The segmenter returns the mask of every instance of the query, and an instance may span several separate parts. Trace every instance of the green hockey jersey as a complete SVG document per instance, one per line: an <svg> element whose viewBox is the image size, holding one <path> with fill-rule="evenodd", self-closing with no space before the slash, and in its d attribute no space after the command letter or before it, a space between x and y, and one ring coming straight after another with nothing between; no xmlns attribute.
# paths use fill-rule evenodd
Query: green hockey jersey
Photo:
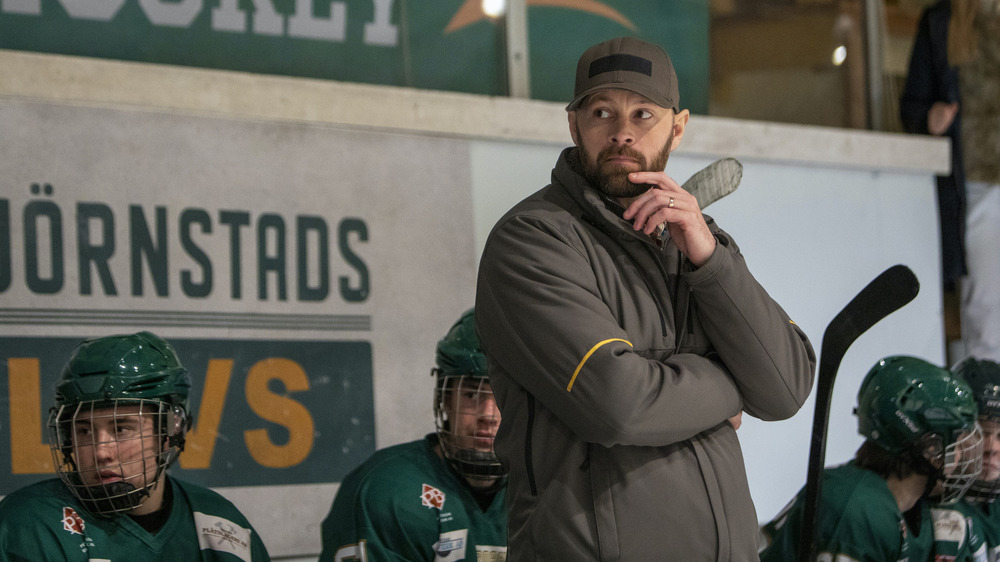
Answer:
<svg viewBox="0 0 1000 562"><path fill-rule="evenodd" d="M985 538L987 545L988 558L989 562L1000 562L1000 502L975 502L970 505L974 514L975 522Z"/></svg>
<svg viewBox="0 0 1000 562"><path fill-rule="evenodd" d="M1000 503L980 502L961 500L955 507L967 518L969 532L972 536L971 541L975 542L980 536L985 543L986 556L974 556L972 560L988 560L988 562L1000 562ZM936 528L935 534L939 534Z"/></svg>
<svg viewBox="0 0 1000 562"><path fill-rule="evenodd" d="M242 514L227 500L213 491L167 477L164 484L172 486L173 501L170 514L164 526L155 534L151 534L126 515L107 517L92 515L59 479L48 479L15 491L0 501L0 562L137 562L142 561L269 562L270 558L260 538Z"/></svg>
<svg viewBox="0 0 1000 562"><path fill-rule="evenodd" d="M322 551L319 562L355 561L359 562L422 561L453 562L457 561L502 562L506 560L506 516L504 487L498 490L485 510L481 508L469 487L434 450L438 438L432 433L424 439L379 450L344 478L322 527Z"/></svg>
<svg viewBox="0 0 1000 562"><path fill-rule="evenodd" d="M821 499L817 515L816 543L819 560L849 560L873 562L923 562L928 559L932 548L933 533L928 529L910 529L885 481L875 473L849 463L824 470ZM775 519L762 527L761 562L785 562L796 559L804 493L801 491ZM930 513L922 513L921 521L930 521ZM920 502L917 508L927 511L926 502Z"/></svg>

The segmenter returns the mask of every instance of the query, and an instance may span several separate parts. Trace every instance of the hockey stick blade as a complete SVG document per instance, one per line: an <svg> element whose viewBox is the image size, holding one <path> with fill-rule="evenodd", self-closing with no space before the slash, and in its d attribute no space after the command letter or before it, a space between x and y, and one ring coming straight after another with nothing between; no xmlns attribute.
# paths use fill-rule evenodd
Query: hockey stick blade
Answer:
<svg viewBox="0 0 1000 562"><path fill-rule="evenodd" d="M825 458L826 439L832 391L839 366L850 345L876 323L913 300L919 291L919 282L911 270L903 265L895 265L886 270L867 285L837 314L827 327L823 337L816 386L815 410L813 425L798 549L798 562L811 562L816 557L815 531Z"/></svg>
<svg viewBox="0 0 1000 562"><path fill-rule="evenodd" d="M742 176L742 164L734 158L724 158L716 161L691 176L681 187L696 197L700 209L704 209L711 204L736 190L740 183Z"/></svg>

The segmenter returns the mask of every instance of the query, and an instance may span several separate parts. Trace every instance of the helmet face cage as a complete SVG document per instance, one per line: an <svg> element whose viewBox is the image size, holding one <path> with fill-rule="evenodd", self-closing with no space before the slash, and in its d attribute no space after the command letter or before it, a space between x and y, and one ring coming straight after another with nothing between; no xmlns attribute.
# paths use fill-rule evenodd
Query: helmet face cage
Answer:
<svg viewBox="0 0 1000 562"><path fill-rule="evenodd" d="M48 423L49 443L57 473L65 485L92 512L99 515L111 515L129 512L140 506L159 482L163 471L176 459L183 447L183 435L189 424L184 409L165 401L153 399L127 400L113 399L109 401L86 401L58 406L51 411Z"/></svg>
<svg viewBox="0 0 1000 562"><path fill-rule="evenodd" d="M1000 463L996 458L1000 457L1000 419L991 417L981 416L980 420L983 436L983 465L978 477L970 486L966 492L965 497L972 501L990 503L994 502L1000 494L1000 467L996 466Z"/></svg>
<svg viewBox="0 0 1000 562"><path fill-rule="evenodd" d="M979 419L984 435L984 447L983 469L979 477L971 485L964 496L973 501L991 503L1000 495L1000 365L993 361L968 357L955 367L954 371L968 383L973 390L978 405Z"/></svg>
<svg viewBox="0 0 1000 562"><path fill-rule="evenodd" d="M960 432L944 450L942 455L937 455L937 460L927 459L934 466L940 468L943 475L941 504L951 504L960 499L977 479L982 469L983 454L983 436L978 423L970 430ZM940 438L936 449L940 450ZM926 448L924 452L929 452L930 448Z"/></svg>
<svg viewBox="0 0 1000 562"><path fill-rule="evenodd" d="M435 426L443 454L455 470L469 481L481 481L485 487L506 473L494 451L493 442L500 419L499 411L495 403L492 390L486 377L471 375L456 375L446 374L439 369L433 369L432 373L436 378L434 401Z"/></svg>

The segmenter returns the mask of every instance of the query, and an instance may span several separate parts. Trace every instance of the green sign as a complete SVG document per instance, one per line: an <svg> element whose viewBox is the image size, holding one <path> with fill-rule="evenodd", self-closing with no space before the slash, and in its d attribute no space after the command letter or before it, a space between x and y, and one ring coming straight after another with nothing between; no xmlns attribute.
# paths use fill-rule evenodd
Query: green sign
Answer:
<svg viewBox="0 0 1000 562"><path fill-rule="evenodd" d="M205 486L252 486L336 482L375 451L371 343L364 341L310 341L169 339L193 379L189 405L195 424L186 437L186 448L170 473ZM82 338L56 338L0 337L0 481L0 496L39 479L54 477L45 429L48 409L53 403L54 385L66 360Z"/></svg>
<svg viewBox="0 0 1000 562"><path fill-rule="evenodd" d="M502 20L483 14L481 0L0 0L0 48L149 62L494 95L507 94ZM585 48L596 42L620 35L635 35L659 44L671 54L679 77L682 105L695 113L707 113L709 68L708 1L662 2L643 0L527 0L531 90L533 99L568 101L571 97L576 60Z"/></svg>

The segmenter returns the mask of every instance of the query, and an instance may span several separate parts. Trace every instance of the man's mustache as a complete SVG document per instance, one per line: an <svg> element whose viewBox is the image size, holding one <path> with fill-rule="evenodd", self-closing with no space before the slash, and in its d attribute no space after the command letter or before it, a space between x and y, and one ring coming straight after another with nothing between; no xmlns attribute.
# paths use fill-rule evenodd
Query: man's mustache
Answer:
<svg viewBox="0 0 1000 562"><path fill-rule="evenodd" d="M598 155L598 161L601 162L613 157L624 156L635 160L644 166L645 164L645 159L641 152L628 146L614 146L603 149Z"/></svg>

